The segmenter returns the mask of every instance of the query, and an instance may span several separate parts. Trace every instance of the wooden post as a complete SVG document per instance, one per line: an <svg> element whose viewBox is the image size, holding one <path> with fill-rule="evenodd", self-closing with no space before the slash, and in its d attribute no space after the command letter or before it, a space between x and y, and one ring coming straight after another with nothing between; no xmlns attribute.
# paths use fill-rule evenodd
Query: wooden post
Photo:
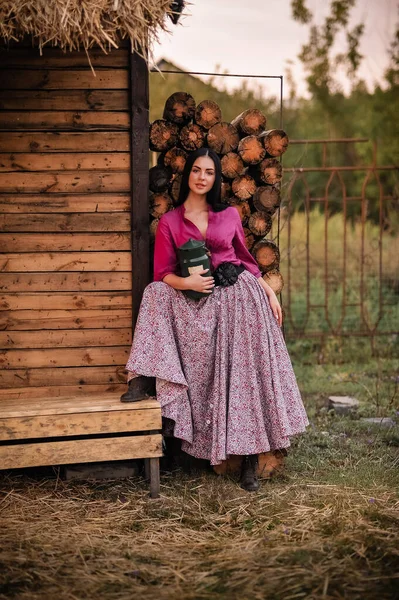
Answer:
<svg viewBox="0 0 399 600"><path fill-rule="evenodd" d="M149 77L147 64L141 56L133 52L130 56L130 98L131 120L131 236L132 262L132 325L134 329L143 292L150 281L150 251L149 228L148 192L149 144Z"/></svg>
<svg viewBox="0 0 399 600"><path fill-rule="evenodd" d="M150 465L150 496L154 499L159 498L160 490L160 473L159 458L158 457L149 459Z"/></svg>
<svg viewBox="0 0 399 600"><path fill-rule="evenodd" d="M144 459L144 476L145 480L149 482L150 486L150 497L154 499L159 498L160 490L160 470L159 457L149 458Z"/></svg>

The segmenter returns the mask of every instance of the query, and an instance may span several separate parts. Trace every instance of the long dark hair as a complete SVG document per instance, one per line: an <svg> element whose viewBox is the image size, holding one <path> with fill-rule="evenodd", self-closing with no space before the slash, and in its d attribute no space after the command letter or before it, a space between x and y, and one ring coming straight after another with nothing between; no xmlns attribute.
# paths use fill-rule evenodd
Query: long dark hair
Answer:
<svg viewBox="0 0 399 600"><path fill-rule="evenodd" d="M215 180L213 185L206 196L206 201L216 213L226 209L229 206L221 203L221 184L222 180L221 163L217 154L213 150L203 147L189 153L184 167L179 195L176 206L179 206L183 204L187 198L190 191L188 181L194 163L198 157L207 156L212 159L215 167Z"/></svg>

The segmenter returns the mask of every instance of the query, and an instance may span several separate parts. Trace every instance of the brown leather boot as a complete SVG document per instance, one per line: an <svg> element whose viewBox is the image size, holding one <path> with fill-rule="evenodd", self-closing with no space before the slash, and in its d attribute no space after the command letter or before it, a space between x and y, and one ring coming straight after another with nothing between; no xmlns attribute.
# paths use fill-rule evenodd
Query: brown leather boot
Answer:
<svg viewBox="0 0 399 600"><path fill-rule="evenodd" d="M257 491L259 488L259 484L257 476L258 455L248 455L243 457L241 468L240 487L247 491Z"/></svg>
<svg viewBox="0 0 399 600"><path fill-rule="evenodd" d="M155 378L151 377L140 376L132 379L128 384L128 389L120 398L120 402L136 402L147 398L152 396L153 398L156 394L155 385Z"/></svg>

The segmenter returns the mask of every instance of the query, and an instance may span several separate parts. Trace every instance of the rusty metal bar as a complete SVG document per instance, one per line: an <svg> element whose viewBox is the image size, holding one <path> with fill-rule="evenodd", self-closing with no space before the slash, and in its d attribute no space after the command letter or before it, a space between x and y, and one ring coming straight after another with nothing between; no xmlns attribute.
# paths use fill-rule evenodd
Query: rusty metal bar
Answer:
<svg viewBox="0 0 399 600"><path fill-rule="evenodd" d="M323 139L301 140L290 140L290 144L318 144L323 143L321 144L342 143L360 143L369 142L369 138L338 138L334 139Z"/></svg>
<svg viewBox="0 0 399 600"><path fill-rule="evenodd" d="M381 199L384 201L393 200L397 201L398 199L395 197L391 195L382 195ZM346 198L347 202L352 201L359 201L361 200L361 196L347 196ZM311 197L310 200L312 202L323 202L325 201L325 197Z"/></svg>
<svg viewBox="0 0 399 600"><path fill-rule="evenodd" d="M282 226L287 225L283 261L285 261L286 297L285 308L288 338L315 338L324 339L329 336L356 337L369 337L373 349L375 337L397 333L397 325L384 324L384 331L379 330L386 308L395 304L384 300L383 278L384 274L384 223L386 202L392 203L397 198L383 189L380 172L399 171L395 165L377 166L377 148L374 144L372 164L360 166L326 166L328 145L336 140L308 140L303 143L323 143L323 167L299 168L283 168L284 172L290 174L285 200L285 211ZM324 257L315 254L318 269L323 268L319 282L323 289L324 301L312 303L312 253L311 207L316 203L323 204L324 220ZM334 262L331 263L330 243L329 239L330 205L332 201L341 201L343 223L342 236L342 255L339 247L334 250ZM349 234L348 205L356 201L360 208L360 238L356 237L355 245L349 248ZM307 173L320 172L328 175L323 197L312 196L307 179ZM348 196L346 185L342 172L364 172L360 183L362 187L360 196ZM294 213L294 206L304 212L305 223L300 242L297 233L292 230L291 218ZM367 238L369 205L372 200L374 211L378 210L378 218L371 242ZM348 279L349 252L357 248L359 253L358 271L351 271ZM317 315L322 318L319 331L315 331L314 325L309 327L311 314L313 310L323 311ZM293 309L295 305L295 289L300 289L305 298L299 313ZM349 331L345 323L349 310L356 311L356 325ZM339 300L340 310L331 304L332 285ZM370 291L376 288L376 297L369 311ZM378 188L373 194L367 193L368 187L374 180ZM358 302L352 295L347 297L349 288L360 297ZM360 137L356 140L342 139L338 142L368 141ZM337 177L341 191L331 187ZM370 276L375 278L375 284L370 283ZM299 184L305 187L296 191ZM356 270L356 261L353 266Z"/></svg>
<svg viewBox="0 0 399 600"><path fill-rule="evenodd" d="M360 171L365 170L370 171L379 170L399 170L399 166L380 166L376 167L363 165L365 166L345 166L323 167L284 167L283 170L285 172L297 172L301 173L312 172L351 171Z"/></svg>
<svg viewBox="0 0 399 600"><path fill-rule="evenodd" d="M399 334L399 330L395 331L385 332L380 332L376 331L371 333L368 331L364 332L348 331L341 332L338 337L360 337L383 336L395 334ZM305 336L306 339L325 338L334 335L326 331L324 332L306 332ZM304 336L304 332L300 331L296 333L289 332L289 338L299 338Z"/></svg>

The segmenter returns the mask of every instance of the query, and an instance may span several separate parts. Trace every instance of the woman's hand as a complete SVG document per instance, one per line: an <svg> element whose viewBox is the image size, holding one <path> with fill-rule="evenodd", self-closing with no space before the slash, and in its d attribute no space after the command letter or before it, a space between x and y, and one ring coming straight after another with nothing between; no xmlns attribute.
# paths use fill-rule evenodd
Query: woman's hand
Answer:
<svg viewBox="0 0 399 600"><path fill-rule="evenodd" d="M269 302L270 306L280 328L282 324L282 310L279 302L275 293L270 286L266 283L261 276L258 281L265 291L268 297Z"/></svg>
<svg viewBox="0 0 399 600"><path fill-rule="evenodd" d="M203 275L209 272L209 269L205 269L197 272L185 278L186 290L193 290L197 292L206 293L210 294L215 286L214 278L211 276L204 277Z"/></svg>
<svg viewBox="0 0 399 600"><path fill-rule="evenodd" d="M268 296L270 306L279 326L281 327L282 323L282 310L279 302L275 293L271 290L271 292Z"/></svg>

